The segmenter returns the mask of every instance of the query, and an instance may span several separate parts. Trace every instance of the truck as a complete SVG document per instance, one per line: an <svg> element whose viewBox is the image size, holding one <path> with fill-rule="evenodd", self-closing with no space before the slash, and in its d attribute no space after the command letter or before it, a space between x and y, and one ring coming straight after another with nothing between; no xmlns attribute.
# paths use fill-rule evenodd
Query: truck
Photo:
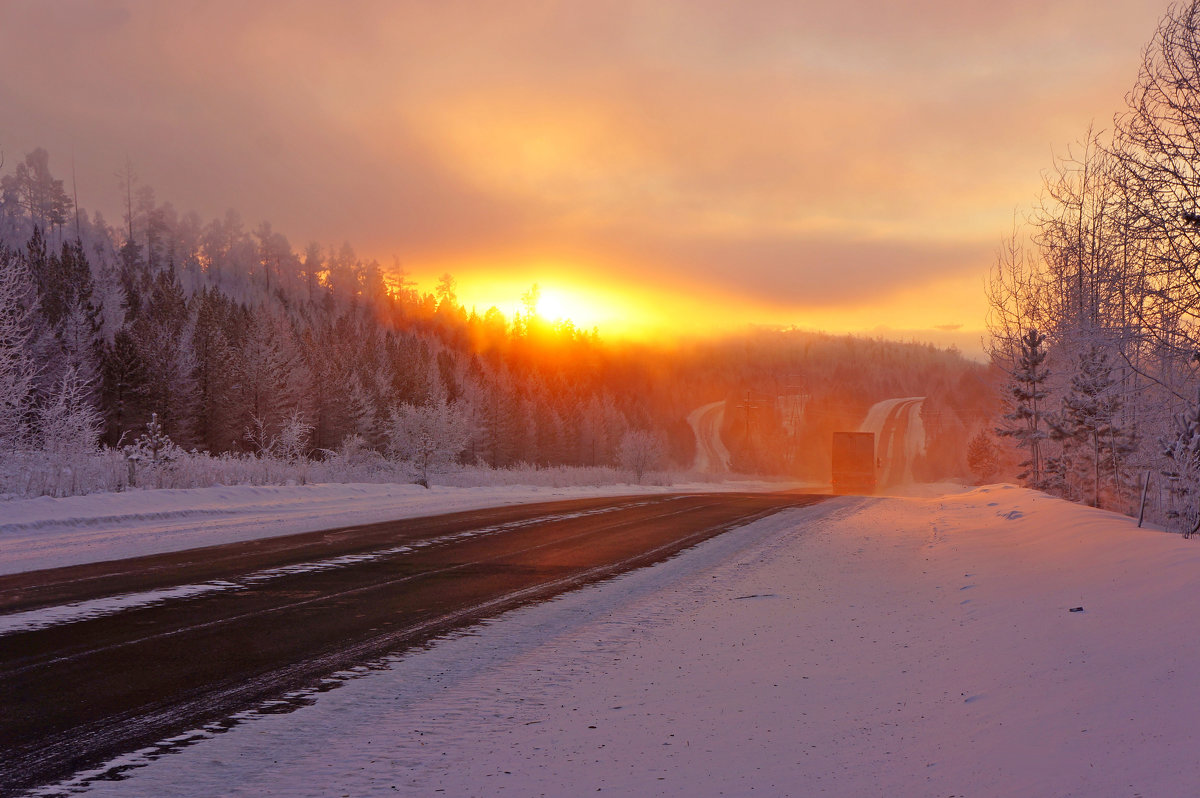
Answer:
<svg viewBox="0 0 1200 798"><path fill-rule="evenodd" d="M834 493L873 493L876 487L876 470L875 435L871 432L834 432L832 440L832 488Z"/></svg>

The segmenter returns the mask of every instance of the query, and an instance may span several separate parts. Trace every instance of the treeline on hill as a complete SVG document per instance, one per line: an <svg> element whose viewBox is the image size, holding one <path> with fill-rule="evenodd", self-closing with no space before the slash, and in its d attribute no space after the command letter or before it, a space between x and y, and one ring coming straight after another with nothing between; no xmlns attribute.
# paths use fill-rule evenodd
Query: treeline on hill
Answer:
<svg viewBox="0 0 1200 798"><path fill-rule="evenodd" d="M965 455L968 440L986 426L998 407L994 376L984 367L953 350L943 350L930 345L787 330L758 330L749 334L695 344L676 355L692 382L712 384L727 405L722 433L737 471L786 474L813 481L829 480L833 431L856 430L873 404L886 399L925 396L921 414L927 437L925 454L912 464L914 477L922 481L963 477L969 473Z"/></svg>
<svg viewBox="0 0 1200 798"><path fill-rule="evenodd" d="M1007 411L996 425L1000 441L1018 450L1022 481L1071 499L1137 514L1143 487L1149 479L1150 514L1189 533L1195 529L1200 488L1200 378L1200 166L1195 145L1200 138L1200 2L1172 7L1146 49L1138 78L1110 133L1089 130L1081 143L1053 163L1040 200L1025 227L1017 229L1001 249L989 287L992 360L1008 374ZM971 443L976 461L985 465L997 456L996 441L982 438Z"/></svg>
<svg viewBox="0 0 1200 798"><path fill-rule="evenodd" d="M973 422L956 408L982 402L979 369L957 355L930 348L783 331L670 348L645 344L612 345L568 322L550 324L536 313L536 288L527 296L526 311L509 319L494 308L481 313L462 307L449 274L429 293L357 256L348 245L332 250L313 244L299 252L266 222L249 231L234 211L208 223L163 204L126 169L122 177L126 211L120 228L82 210L51 172L48 153L40 148L24 156L0 182L0 368L4 374L0 434L10 467L4 493L87 491L73 462L103 445L110 456L136 462L160 463L171 452L282 458L292 462L403 459L424 479L430 468L458 463L492 468L623 465L634 470L691 466L695 443L686 415L701 403L749 391L781 393L782 382L801 374L807 394L802 440L787 426L777 403L753 415L749 438L739 441L736 424L727 429L741 470L820 477L827 472L829 430L857 424L871 402L897 395L930 395L928 427L935 432L926 474L941 476L963 473L961 438ZM16 454L38 451L51 476L36 483L27 476L35 461Z"/></svg>

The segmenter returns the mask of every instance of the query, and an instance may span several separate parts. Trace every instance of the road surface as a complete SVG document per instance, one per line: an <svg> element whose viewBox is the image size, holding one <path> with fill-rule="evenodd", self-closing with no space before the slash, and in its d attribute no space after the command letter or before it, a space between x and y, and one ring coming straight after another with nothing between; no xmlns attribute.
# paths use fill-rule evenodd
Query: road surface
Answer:
<svg viewBox="0 0 1200 798"><path fill-rule="evenodd" d="M726 402L718 401L696 409L688 416L688 420L693 429L696 440L696 453L693 470L704 473L724 473L730 470L730 454L721 439L720 432L723 422Z"/></svg>
<svg viewBox="0 0 1200 798"><path fill-rule="evenodd" d="M875 404L860 427L860 431L876 433L877 485L883 487L912 481L912 460L925 451L925 433L920 414L924 396L885 400Z"/></svg>
<svg viewBox="0 0 1200 798"><path fill-rule="evenodd" d="M128 752L317 682L331 673L403 649L510 608L663 559L706 538L782 509L810 504L824 497L779 492L775 494L683 494L578 500L484 510L246 542L119 561L0 576L0 795L51 782Z"/></svg>

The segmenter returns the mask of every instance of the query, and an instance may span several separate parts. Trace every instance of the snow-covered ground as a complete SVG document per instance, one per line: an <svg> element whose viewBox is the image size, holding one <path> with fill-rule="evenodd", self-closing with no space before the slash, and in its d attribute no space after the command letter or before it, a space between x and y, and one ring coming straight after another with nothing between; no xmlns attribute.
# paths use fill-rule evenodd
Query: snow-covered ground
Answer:
<svg viewBox="0 0 1200 798"><path fill-rule="evenodd" d="M87 794L123 796L274 795L558 795L983 796L1171 796L1192 794L1200 778L1195 710L1200 704L1200 683L1192 674L1200 644L1193 598L1200 579L1200 543L1157 531L1137 530L1131 520L1008 486L992 486L954 495L863 499L844 497L774 516L715 538L665 563L515 611L431 647L328 681L326 689L244 714L233 728L213 727L120 760L126 780L91 782Z"/></svg>
<svg viewBox="0 0 1200 798"><path fill-rule="evenodd" d="M435 486L429 489L410 484L312 484L301 486L221 486L188 489L144 490L55 498L18 499L0 502L0 574L119 559L253 539L505 505L591 497L696 491L772 490L799 487L799 483L732 481L661 486L619 484L564 487L497 486L460 488Z"/></svg>

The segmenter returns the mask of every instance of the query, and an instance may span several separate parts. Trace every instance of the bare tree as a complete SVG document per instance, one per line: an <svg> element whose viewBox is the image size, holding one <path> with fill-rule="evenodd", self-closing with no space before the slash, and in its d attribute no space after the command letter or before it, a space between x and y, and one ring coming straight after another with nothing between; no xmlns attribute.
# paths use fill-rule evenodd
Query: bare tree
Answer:
<svg viewBox="0 0 1200 798"><path fill-rule="evenodd" d="M1128 110L1118 117L1113 152L1119 167L1118 181L1126 230L1144 265L1145 289L1141 297L1133 297L1129 304L1164 361L1187 362L1200 346L1200 1L1171 7L1144 53L1138 79L1127 98ZM1160 380L1178 395L1190 395L1190 386L1179 386L1171 369Z"/></svg>
<svg viewBox="0 0 1200 798"><path fill-rule="evenodd" d="M0 246L0 444L10 449L15 449L27 443L32 395L38 369L32 352L33 332L33 319L36 312L36 296L32 281L17 254Z"/></svg>
<svg viewBox="0 0 1200 798"><path fill-rule="evenodd" d="M81 377L73 366L68 368L56 385L49 398L38 410L38 422L43 450L57 470L69 469L97 450L102 418L92 403L93 387L89 380Z"/></svg>
<svg viewBox="0 0 1200 798"><path fill-rule="evenodd" d="M622 467L634 473L639 484L647 472L659 467L665 454L666 446L661 435L645 430L634 430L626 431L617 447L617 460Z"/></svg>
<svg viewBox="0 0 1200 798"><path fill-rule="evenodd" d="M419 471L418 483L428 488L429 471L451 464L465 448L470 439L469 411L459 403L438 401L422 405L400 404L392 410L386 430L389 454L400 459L411 461Z"/></svg>
<svg viewBox="0 0 1200 798"><path fill-rule="evenodd" d="M1117 234L1118 202L1114 162L1104 147L1101 133L1089 128L1083 140L1055 160L1052 169L1045 174L1042 195L1033 216L1034 237L1045 265L1047 313L1054 319L1056 328L1046 331L1064 341L1093 330L1112 328L1122 320L1123 309L1120 303L1119 238Z"/></svg>
<svg viewBox="0 0 1200 798"><path fill-rule="evenodd" d="M1028 247L1027 232L1015 222L1011 233L1002 240L985 288L988 305L986 325L989 336L987 350L993 362L1007 373L1012 374L1021 355L1021 340L1027 330L1045 327L1045 303L1043 287L1044 278L1039 260Z"/></svg>

